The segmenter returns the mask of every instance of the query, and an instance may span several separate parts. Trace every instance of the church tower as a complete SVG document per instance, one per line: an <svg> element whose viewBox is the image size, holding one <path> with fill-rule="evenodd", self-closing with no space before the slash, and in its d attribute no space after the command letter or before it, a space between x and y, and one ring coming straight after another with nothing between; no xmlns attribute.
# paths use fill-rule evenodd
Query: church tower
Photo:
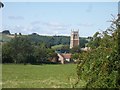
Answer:
<svg viewBox="0 0 120 90"><path fill-rule="evenodd" d="M70 45L70 49L74 47L75 46L79 46L79 30L77 31L71 30Z"/></svg>

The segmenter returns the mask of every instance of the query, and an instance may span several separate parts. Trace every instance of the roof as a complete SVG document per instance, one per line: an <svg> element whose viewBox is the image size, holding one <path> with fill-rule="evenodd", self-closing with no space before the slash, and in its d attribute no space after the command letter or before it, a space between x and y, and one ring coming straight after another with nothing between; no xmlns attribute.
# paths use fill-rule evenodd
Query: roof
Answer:
<svg viewBox="0 0 120 90"><path fill-rule="evenodd" d="M68 54L64 53L66 54L61 54L61 56L65 59L70 59L72 55L71 53L66 53Z"/></svg>
<svg viewBox="0 0 120 90"><path fill-rule="evenodd" d="M55 52L60 54L65 53L69 53L69 50L56 50Z"/></svg>

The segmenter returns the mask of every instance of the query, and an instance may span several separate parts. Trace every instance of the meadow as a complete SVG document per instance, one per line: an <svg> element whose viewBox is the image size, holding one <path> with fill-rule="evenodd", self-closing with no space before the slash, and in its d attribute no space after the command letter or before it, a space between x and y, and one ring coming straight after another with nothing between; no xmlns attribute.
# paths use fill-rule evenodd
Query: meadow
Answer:
<svg viewBox="0 0 120 90"><path fill-rule="evenodd" d="M76 73L76 64L69 64L61 65L62 64L55 65L28 65L16 64L18 65L12 64L3 64L2 67L2 88L73 88L71 87L75 84L77 76ZM84 82L81 82L79 87L82 87L84 84Z"/></svg>

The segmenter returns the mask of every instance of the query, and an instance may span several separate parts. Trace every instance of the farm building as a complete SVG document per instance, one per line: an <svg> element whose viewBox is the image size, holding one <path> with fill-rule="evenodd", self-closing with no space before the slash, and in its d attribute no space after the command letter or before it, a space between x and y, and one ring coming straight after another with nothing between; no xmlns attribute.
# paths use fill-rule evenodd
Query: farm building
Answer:
<svg viewBox="0 0 120 90"><path fill-rule="evenodd" d="M58 60L59 62L60 60L61 64L70 63L72 62L71 56L73 55L70 53L57 53L58 57L59 57Z"/></svg>

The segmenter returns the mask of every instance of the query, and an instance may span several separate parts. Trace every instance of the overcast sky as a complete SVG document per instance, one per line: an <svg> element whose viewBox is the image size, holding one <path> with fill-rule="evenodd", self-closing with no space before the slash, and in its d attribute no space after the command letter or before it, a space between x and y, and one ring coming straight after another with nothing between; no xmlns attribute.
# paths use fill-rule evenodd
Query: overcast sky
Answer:
<svg viewBox="0 0 120 90"><path fill-rule="evenodd" d="M83 2L59 2L44 2L46 3L40 2L16 2L4 2L5 6L2 11L3 27L4 31L6 29L10 30L11 33L17 33L21 32L23 34L30 34L34 32L43 35L65 35L69 36L71 31L71 29L79 30L79 36L82 37L92 36L96 31L104 30L109 27L111 23L109 22L108 21L112 19L112 18L111 14L115 16L117 16L118 10L118 3L116 2Z"/></svg>

